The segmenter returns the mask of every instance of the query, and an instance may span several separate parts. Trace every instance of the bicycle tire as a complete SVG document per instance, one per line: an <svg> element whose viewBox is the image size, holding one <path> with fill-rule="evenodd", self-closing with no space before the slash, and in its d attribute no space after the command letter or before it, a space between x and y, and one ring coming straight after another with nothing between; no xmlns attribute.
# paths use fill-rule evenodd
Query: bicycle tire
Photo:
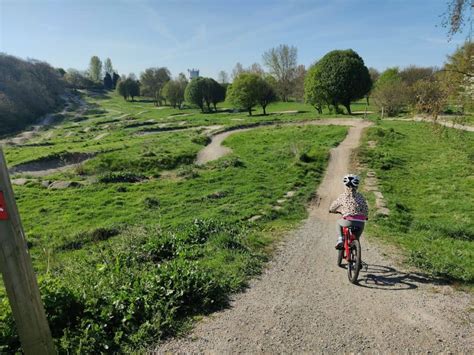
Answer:
<svg viewBox="0 0 474 355"><path fill-rule="evenodd" d="M339 251L338 249L337 265L340 267L342 267L342 262L344 255L344 251L345 250L341 249Z"/></svg>
<svg viewBox="0 0 474 355"><path fill-rule="evenodd" d="M350 256L349 261L347 266L348 274L348 278L351 283L356 284L361 266L361 248L359 240L355 239L351 244L350 249Z"/></svg>

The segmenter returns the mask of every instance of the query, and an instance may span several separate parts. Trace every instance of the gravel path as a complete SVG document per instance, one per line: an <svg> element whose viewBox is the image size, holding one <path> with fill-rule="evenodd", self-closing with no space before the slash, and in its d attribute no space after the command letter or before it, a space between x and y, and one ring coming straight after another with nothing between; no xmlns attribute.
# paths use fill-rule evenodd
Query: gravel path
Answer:
<svg viewBox="0 0 474 355"><path fill-rule="evenodd" d="M293 126L316 125L340 125L351 126L363 123L362 119L327 119L323 120L318 120L298 122L291 122L285 123L277 122L265 125L249 127L249 128L232 129L213 135L212 138L211 143L209 144L197 154L196 164L201 165L219 158L231 153L231 149L222 145L223 141L228 137L233 134L259 128L274 126Z"/></svg>
<svg viewBox="0 0 474 355"><path fill-rule="evenodd" d="M264 273L252 283L246 292L236 295L228 309L214 314L197 323L194 331L183 338L173 339L157 348L156 352L203 353L271 353L330 352L459 352L470 353L474 352L472 298L469 294L453 291L452 287L437 285L418 273L405 273L384 255L384 251L362 238L363 257L369 268L361 271L359 287L348 283L345 269L336 267L335 236L335 217L327 213L328 205L341 191L340 177L347 172L351 152L358 144L362 130L368 123L361 122L353 124L346 139L331 152L331 159L324 179L317 192L318 197L311 207L309 217L299 229L288 235Z"/></svg>

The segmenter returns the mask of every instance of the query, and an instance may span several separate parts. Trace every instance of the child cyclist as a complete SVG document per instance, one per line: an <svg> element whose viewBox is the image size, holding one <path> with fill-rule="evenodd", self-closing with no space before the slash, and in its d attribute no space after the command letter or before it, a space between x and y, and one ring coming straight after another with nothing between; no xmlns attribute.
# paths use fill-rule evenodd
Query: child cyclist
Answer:
<svg viewBox="0 0 474 355"><path fill-rule="evenodd" d="M360 178L356 175L351 174L344 176L343 181L345 186L345 190L331 205L329 209L330 214L339 212L342 216L337 222L338 241L337 239L336 249L341 249L343 246L343 234L342 227L346 227L353 226L357 227L356 234L358 238L362 234L368 214L368 208L367 203L363 195L356 191L360 182Z"/></svg>

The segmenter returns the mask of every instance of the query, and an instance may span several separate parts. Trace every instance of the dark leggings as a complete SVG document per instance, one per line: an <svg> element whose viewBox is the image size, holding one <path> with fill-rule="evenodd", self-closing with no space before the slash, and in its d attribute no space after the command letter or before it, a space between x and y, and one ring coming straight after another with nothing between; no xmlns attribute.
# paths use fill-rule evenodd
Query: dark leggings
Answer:
<svg viewBox="0 0 474 355"><path fill-rule="evenodd" d="M340 220L337 220L337 231L340 237L343 238L343 234L342 227L347 227L354 226L359 228L356 232L356 236L359 237L362 233L364 229L365 223L360 221L354 221L342 219L338 219Z"/></svg>

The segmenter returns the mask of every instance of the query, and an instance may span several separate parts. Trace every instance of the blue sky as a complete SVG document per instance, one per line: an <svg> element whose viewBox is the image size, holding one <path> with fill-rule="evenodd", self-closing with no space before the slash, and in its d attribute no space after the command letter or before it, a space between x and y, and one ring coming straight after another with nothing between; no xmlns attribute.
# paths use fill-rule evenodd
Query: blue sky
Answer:
<svg viewBox="0 0 474 355"><path fill-rule="evenodd" d="M442 28L440 15L445 11L446 0L349 0L227 1L202 1L76 0L0 0L0 51L21 57L44 60L58 67L86 70L91 55L96 55L103 59L109 57L120 74L139 73L148 67L167 66L174 76L192 67L201 69L201 75L216 77L220 70L231 72L237 61L246 66L261 61L263 51L280 44L295 45L298 50L298 62L307 66L331 50L352 48L360 54L367 65L382 70L388 67L414 64L426 66L440 66L464 39L466 34L457 35L451 42L447 41L446 30Z"/></svg>

